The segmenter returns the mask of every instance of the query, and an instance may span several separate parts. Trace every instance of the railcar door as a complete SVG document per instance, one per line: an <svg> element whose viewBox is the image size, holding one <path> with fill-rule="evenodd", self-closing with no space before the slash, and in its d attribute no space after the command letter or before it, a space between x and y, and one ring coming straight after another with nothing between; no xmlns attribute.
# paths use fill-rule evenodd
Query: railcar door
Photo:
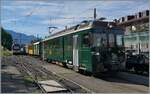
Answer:
<svg viewBox="0 0 150 94"><path fill-rule="evenodd" d="M73 38L73 69L76 71L78 71L79 64L79 60L78 49L78 43L79 45L78 40L78 35L74 35Z"/></svg>
<svg viewBox="0 0 150 94"><path fill-rule="evenodd" d="M44 60L45 57L44 56L45 53L44 52L45 48L44 50L44 42L42 42L42 59Z"/></svg>

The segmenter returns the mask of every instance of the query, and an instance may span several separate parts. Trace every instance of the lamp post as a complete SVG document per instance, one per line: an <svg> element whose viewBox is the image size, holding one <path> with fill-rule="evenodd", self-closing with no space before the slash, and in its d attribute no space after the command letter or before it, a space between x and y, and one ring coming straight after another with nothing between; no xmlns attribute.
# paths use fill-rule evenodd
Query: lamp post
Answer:
<svg viewBox="0 0 150 94"><path fill-rule="evenodd" d="M137 37L138 41L137 39L138 43L138 54L140 54L140 35L138 31Z"/></svg>
<svg viewBox="0 0 150 94"><path fill-rule="evenodd" d="M136 41L137 44L135 45L138 45L137 49L137 53L140 54L140 35L138 31L136 36L136 38L137 36ZM135 32L137 29L135 26L132 26L132 30Z"/></svg>
<svg viewBox="0 0 150 94"><path fill-rule="evenodd" d="M109 21L107 25L108 26L107 39L107 47L109 47L109 32L111 32L112 25L110 25Z"/></svg>

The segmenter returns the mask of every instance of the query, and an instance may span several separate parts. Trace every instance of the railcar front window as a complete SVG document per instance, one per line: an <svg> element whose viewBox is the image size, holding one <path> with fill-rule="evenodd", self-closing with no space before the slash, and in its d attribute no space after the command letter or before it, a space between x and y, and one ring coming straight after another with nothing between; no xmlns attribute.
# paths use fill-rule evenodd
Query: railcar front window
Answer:
<svg viewBox="0 0 150 94"><path fill-rule="evenodd" d="M106 34L101 34L103 33L100 34L96 33L94 34L93 35L93 47L95 47L106 46L107 44L107 40L106 42L107 39Z"/></svg>
<svg viewBox="0 0 150 94"><path fill-rule="evenodd" d="M114 46L115 42L114 34L109 34L109 46L112 47Z"/></svg>
<svg viewBox="0 0 150 94"><path fill-rule="evenodd" d="M122 46L123 44L123 36L121 35L117 35L116 37L116 41L118 42L116 42L118 46Z"/></svg>

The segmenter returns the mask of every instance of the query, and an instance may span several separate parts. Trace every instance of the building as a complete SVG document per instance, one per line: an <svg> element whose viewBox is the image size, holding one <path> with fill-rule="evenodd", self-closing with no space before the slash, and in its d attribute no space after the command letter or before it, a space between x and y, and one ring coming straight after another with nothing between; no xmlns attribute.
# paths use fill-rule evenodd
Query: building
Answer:
<svg viewBox="0 0 150 94"><path fill-rule="evenodd" d="M149 51L149 10L144 10L146 11L139 12L133 15L129 15L124 17L121 17L118 21L118 26L121 26L124 30L125 31L124 34L125 34L124 39L125 50L128 51L126 50L134 51L134 52L139 54L140 53L148 53Z"/></svg>

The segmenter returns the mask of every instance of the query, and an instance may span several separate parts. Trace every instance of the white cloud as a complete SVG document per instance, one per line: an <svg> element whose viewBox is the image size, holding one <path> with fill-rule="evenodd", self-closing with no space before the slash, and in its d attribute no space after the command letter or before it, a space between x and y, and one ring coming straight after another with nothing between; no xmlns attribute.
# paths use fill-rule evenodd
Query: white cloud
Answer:
<svg viewBox="0 0 150 94"><path fill-rule="evenodd" d="M1 6L2 10L7 10L14 11L16 9L12 8L12 6Z"/></svg>
<svg viewBox="0 0 150 94"><path fill-rule="evenodd" d="M23 18L13 18L11 19L2 20L2 23L6 23L19 21L19 20Z"/></svg>
<svg viewBox="0 0 150 94"><path fill-rule="evenodd" d="M62 4L60 3L55 3L51 1L41 1L43 0L39 1L40 0L36 1L32 0L28 1L17 1L19 0L12 2L12 5L18 6L22 5L20 6L24 5L27 6L31 6L35 5L38 6L36 5L49 6L62 6Z"/></svg>
<svg viewBox="0 0 150 94"><path fill-rule="evenodd" d="M45 6L41 6L43 7L38 7L34 8L30 11L26 11L29 13L32 13L32 15L42 16L43 14L43 16L50 15L53 13L59 12L61 10L57 8L54 8L52 11L49 7Z"/></svg>
<svg viewBox="0 0 150 94"><path fill-rule="evenodd" d="M30 0L32 1L14 1L10 3L8 3L2 6L4 12L8 14L8 12L12 11L12 13L11 15L7 15L7 17L5 17L5 21L3 18L2 21L3 23L7 24L8 22L17 21L27 22L25 21L27 20L22 18L27 17L28 20L32 20L29 22L33 22L33 27L29 27L31 28L29 30L28 23L24 23L23 22L25 31L19 30L22 32L26 31L29 33L30 33L33 32L32 34L37 30L37 31L40 35L41 32L40 31L44 30L46 33L48 24L50 24L54 26L57 26L61 28L64 28L65 25L72 25L87 19L88 20L93 18L90 17L93 17L93 8L97 8L97 13L98 17L105 17L111 20L118 17L124 16L127 14L136 12L149 7L148 4L144 4L145 1L121 1L76 1L52 1L47 0L45 1L40 0L36 1ZM16 18L12 16L13 14L18 16ZM18 27L15 28L19 28L16 30L22 29ZM35 30L34 32L32 30L32 28ZM38 25L36 23L40 24L37 26L34 25ZM10 10L11 11L6 11L6 10ZM6 14L2 15L5 16L5 15ZM50 20L51 18L51 22Z"/></svg>

